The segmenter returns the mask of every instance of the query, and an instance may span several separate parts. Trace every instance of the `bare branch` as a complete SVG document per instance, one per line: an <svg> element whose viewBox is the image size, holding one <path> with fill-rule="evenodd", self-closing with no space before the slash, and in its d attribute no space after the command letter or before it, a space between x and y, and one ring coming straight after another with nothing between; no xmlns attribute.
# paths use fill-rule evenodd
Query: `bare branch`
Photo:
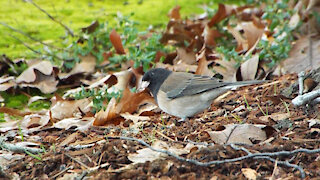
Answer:
<svg viewBox="0 0 320 180"><path fill-rule="evenodd" d="M142 140L130 137L124 137L122 136L118 137L105 137L108 139L119 139L133 141L139 142L141 144L148 147L149 148L154 151L166 154L175 158L181 161L191 163L199 166L203 166L205 167L213 165L217 165L227 163L235 162L243 160L252 158L257 159L264 159L269 160L274 162L276 160L270 157L289 156L299 153L309 153L307 154L316 153L320 153L320 149L315 149L311 150L307 149L298 149L291 151L265 152L267 153L252 153L248 150L246 148L242 147L241 148L234 145L230 144L229 145L236 150L242 150L247 153L247 155L236 158L230 159L218 160L206 162L201 162L194 159L189 159L181 157L169 151L161 149L157 149L149 145L149 144ZM303 170L300 166L292 164L286 161L279 161L278 160L279 164L294 168L299 170L301 174L301 178L305 178L305 174Z"/></svg>
<svg viewBox="0 0 320 180"><path fill-rule="evenodd" d="M24 32L20 30L16 29L13 27L3 22L0 22L0 24L16 32L25 36L34 41L38 42L43 45L46 46L57 49L62 50L64 49L60 48L59 48L49 44L45 43L42 41L31 36Z"/></svg>
<svg viewBox="0 0 320 180"><path fill-rule="evenodd" d="M57 20L46 11L39 6L31 0L28 0L26 1L32 4L37 8L44 13L52 20L60 25L73 37L74 37L73 31L68 27L60 21Z"/></svg>

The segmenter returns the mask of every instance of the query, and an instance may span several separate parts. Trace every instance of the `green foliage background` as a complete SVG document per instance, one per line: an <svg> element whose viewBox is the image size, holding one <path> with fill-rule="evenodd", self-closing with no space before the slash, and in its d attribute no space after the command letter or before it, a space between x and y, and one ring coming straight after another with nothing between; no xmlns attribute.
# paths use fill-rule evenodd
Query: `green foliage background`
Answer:
<svg viewBox="0 0 320 180"><path fill-rule="evenodd" d="M192 14L199 14L204 12L202 5L207 4L212 8L216 6L218 2L209 0L133 0L58 0L54 1L48 0L35 0L33 1L58 20L65 24L77 34L81 28L89 25L92 21L97 20L101 22L108 21L112 24L117 13L120 12L124 15L134 14L131 19L138 21L140 30L144 30L151 25L156 28L159 27L164 27L169 20L167 16L168 11L176 5L180 5L182 18ZM22 0L0 0L0 22L3 22L34 37L47 43L62 47L72 43L72 39L66 35L65 30L58 24L54 22L34 6L26 1ZM20 42L9 35L12 35L18 38L36 50L43 47L37 42L35 42L24 36L11 30L0 24L0 54L5 54L12 58L25 57L32 58L38 56L29 50Z"/></svg>

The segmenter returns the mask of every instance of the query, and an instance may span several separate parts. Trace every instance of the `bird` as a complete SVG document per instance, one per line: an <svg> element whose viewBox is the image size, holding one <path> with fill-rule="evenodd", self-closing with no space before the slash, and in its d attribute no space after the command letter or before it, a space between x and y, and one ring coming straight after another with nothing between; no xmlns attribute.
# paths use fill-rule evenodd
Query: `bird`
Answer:
<svg viewBox="0 0 320 180"><path fill-rule="evenodd" d="M175 72L162 68L156 68L148 70L143 76L141 84L141 88L146 89L150 91L158 106L161 110L171 115L181 118L180 122L188 119L210 107L214 99L234 88L248 85L257 84L265 82L261 80L244 81L234 82L224 82L219 79L212 77L197 75L191 73L183 72Z"/></svg>

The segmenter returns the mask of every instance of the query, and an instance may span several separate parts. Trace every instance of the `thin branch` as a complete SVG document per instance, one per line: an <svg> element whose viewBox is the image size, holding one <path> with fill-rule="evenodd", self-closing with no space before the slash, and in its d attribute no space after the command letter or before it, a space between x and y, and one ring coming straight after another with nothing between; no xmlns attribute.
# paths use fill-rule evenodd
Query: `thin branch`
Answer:
<svg viewBox="0 0 320 180"><path fill-rule="evenodd" d="M161 149L157 149L149 145L149 144L142 140L134 138L121 136L119 137L105 137L108 139L119 139L133 141L139 142L141 144L149 148L154 151L166 154L175 158L179 160L197 165L207 167L207 166L216 165L240 161L247 159L253 158L266 159L271 161L275 160L270 157L288 156L293 155L299 153L305 153L309 154L316 153L320 153L320 149L315 149L311 150L307 149L298 149L291 151L266 152L264 153L252 153L243 147L239 148L235 146L231 145L229 145L235 149L246 151L247 155L235 158L230 159L218 160L206 162L201 162L194 159L189 159L181 157L169 151ZM280 161L279 165L280 164L285 165L289 167L292 167L299 170L301 174L301 178L305 178L305 174L303 170L300 166L294 165L284 161Z"/></svg>
<svg viewBox="0 0 320 180"><path fill-rule="evenodd" d="M31 36L24 32L20 30L16 29L13 27L3 22L0 22L0 24L16 32L25 36L34 41L38 42L43 45L46 46L57 49L62 50L64 49L60 48L59 48L49 44L45 43L42 41Z"/></svg>
<svg viewBox="0 0 320 180"><path fill-rule="evenodd" d="M74 37L73 31L68 27L60 21L57 20L46 11L39 6L31 0L28 0L26 1L32 4L37 8L44 13L52 20L60 25L73 37Z"/></svg>
<svg viewBox="0 0 320 180"><path fill-rule="evenodd" d="M27 151L33 154L43 153L44 151L43 149L27 147L17 145L8 143L5 142L5 138L1 137L0 140L0 148L17 153L25 153Z"/></svg>
<svg viewBox="0 0 320 180"><path fill-rule="evenodd" d="M16 37L10 34L7 35L13 38L21 43L27 48L37 54L41 54L40 55L42 54L38 51L34 49L27 44L23 42L23 41Z"/></svg>

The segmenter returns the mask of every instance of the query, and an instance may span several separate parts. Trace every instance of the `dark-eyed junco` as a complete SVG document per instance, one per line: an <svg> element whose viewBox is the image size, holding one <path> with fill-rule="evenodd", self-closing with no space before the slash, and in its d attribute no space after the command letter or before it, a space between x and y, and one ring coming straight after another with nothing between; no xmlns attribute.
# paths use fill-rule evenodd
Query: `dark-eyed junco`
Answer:
<svg viewBox="0 0 320 180"><path fill-rule="evenodd" d="M193 117L194 115L199 113L203 111L210 106L214 99L223 94L229 90L233 88L247 85L256 84L264 82L264 81L255 80L251 81L229 82L223 82L218 79L205 76L196 75L188 73L180 72L174 72L161 68L152 69L145 73L142 79L142 85L150 90L160 109L169 114L179 117L183 120L189 117Z"/></svg>

